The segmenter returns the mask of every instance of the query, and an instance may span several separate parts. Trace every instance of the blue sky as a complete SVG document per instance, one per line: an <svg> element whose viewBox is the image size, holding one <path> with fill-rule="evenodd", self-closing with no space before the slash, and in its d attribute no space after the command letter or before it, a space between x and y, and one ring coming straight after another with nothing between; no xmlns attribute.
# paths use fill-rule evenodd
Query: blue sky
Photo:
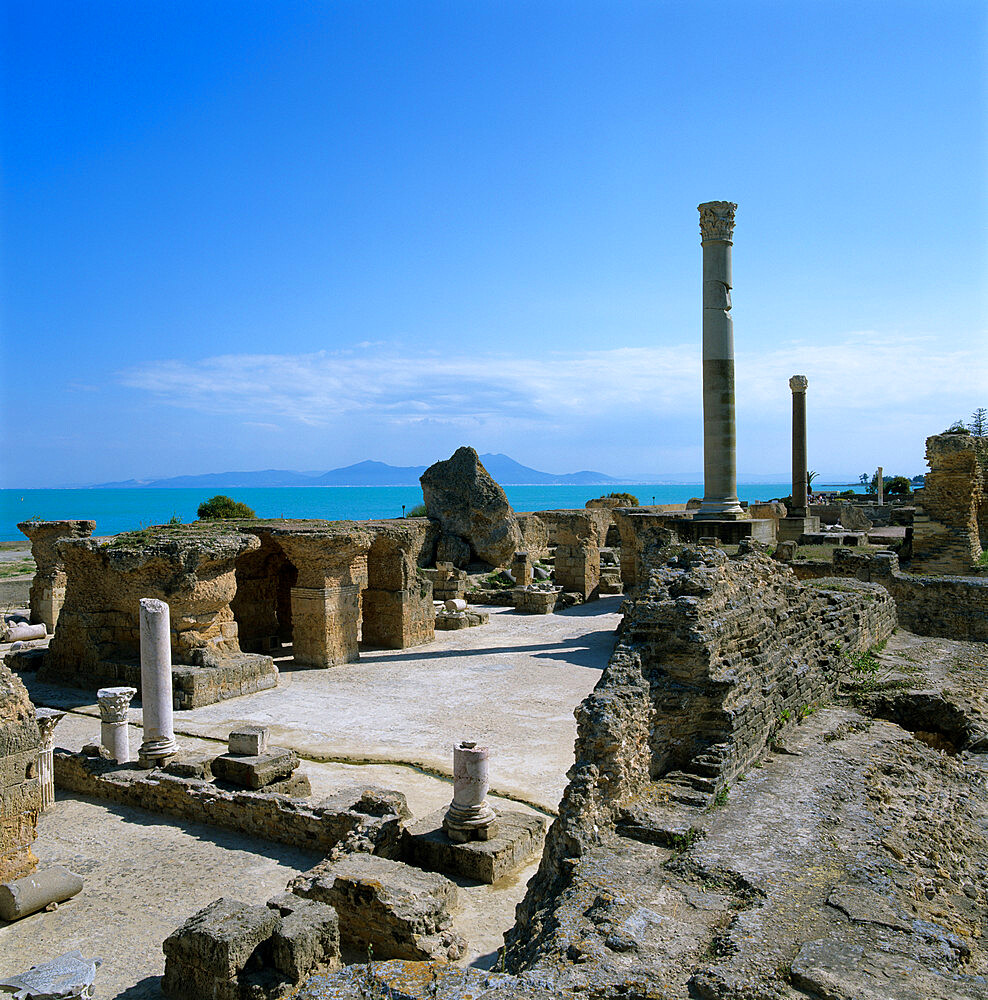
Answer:
<svg viewBox="0 0 988 1000"><path fill-rule="evenodd" d="M734 255L739 470L763 474L789 469L789 374L809 375L809 465L831 479L883 465L888 472L922 473L924 438L988 402L988 155L988 8L982 2L775 0L660 2L208 2L6 2L2 30L2 329L4 360L2 486L31 487L266 467L322 470L369 458L401 465L430 463L466 443L551 471L701 473L699 201L726 199L739 203Z"/></svg>

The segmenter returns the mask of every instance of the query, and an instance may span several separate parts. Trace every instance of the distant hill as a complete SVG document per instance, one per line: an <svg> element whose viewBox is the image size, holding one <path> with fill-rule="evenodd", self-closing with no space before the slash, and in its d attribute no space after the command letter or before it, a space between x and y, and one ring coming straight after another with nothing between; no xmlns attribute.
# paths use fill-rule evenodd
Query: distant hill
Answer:
<svg viewBox="0 0 988 1000"><path fill-rule="evenodd" d="M168 488L224 489L311 486L417 486L426 466L396 467L380 462L368 460L322 473L305 473L283 470L247 471L217 473L150 480L130 480L97 484L90 487L95 489ZM623 481L598 472L588 471L557 475L529 468L500 453L479 456L484 465L496 481L503 485L576 485L615 484Z"/></svg>

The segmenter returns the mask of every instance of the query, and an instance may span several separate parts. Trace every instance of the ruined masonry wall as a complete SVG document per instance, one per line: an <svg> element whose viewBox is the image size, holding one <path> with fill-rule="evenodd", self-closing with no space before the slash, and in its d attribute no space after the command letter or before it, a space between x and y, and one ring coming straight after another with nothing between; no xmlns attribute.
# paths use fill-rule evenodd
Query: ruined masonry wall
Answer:
<svg viewBox="0 0 988 1000"><path fill-rule="evenodd" d="M915 515L911 567L914 572L965 575L979 560L983 552L981 539L988 533L988 491L985 484L988 471L988 438L980 438L965 434L941 434L926 439L926 457L930 467Z"/></svg>
<svg viewBox="0 0 988 1000"><path fill-rule="evenodd" d="M29 521L18 523L17 528L31 540L32 555L36 567L29 598L32 624L44 623L49 633L54 632L64 600L67 580L64 563L57 547L59 541L66 538L82 538L91 536L96 525L94 520L62 520L58 521Z"/></svg>
<svg viewBox="0 0 988 1000"><path fill-rule="evenodd" d="M397 857L406 807L401 793L368 788L347 789L316 804L278 794L247 791L226 791L204 780L173 776L159 771L147 772L120 767L57 748L54 753L55 784L59 788L191 821L224 827L266 840L328 852L346 840L364 839L367 849Z"/></svg>
<svg viewBox="0 0 988 1000"><path fill-rule="evenodd" d="M628 602L615 651L597 686L577 709L576 761L556 819L549 831L541 866L517 912L518 920L509 937L509 961L529 963L551 925L550 910L566 888L571 859L581 857L615 826L625 810L653 797L668 802L664 776L685 772L705 778L712 790L731 782L763 748L787 718L831 695L843 656L862 652L889 635L896 624L895 605L885 589L858 582L850 593L801 586L788 569L761 555L751 554L730 561L721 550L679 545L666 551L675 560L651 569L637 599Z"/></svg>
<svg viewBox="0 0 988 1000"><path fill-rule="evenodd" d="M37 767L38 755L41 739L33 707L23 683L0 661L0 884L30 874L36 869L38 861L31 848L36 836L37 820L41 807L41 790Z"/></svg>

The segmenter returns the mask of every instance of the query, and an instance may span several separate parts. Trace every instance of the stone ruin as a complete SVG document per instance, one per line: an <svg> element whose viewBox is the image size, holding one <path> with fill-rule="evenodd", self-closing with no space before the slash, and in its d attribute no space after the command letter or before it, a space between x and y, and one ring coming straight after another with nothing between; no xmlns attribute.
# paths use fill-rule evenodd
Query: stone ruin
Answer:
<svg viewBox="0 0 988 1000"><path fill-rule="evenodd" d="M435 633L431 586L417 571L429 554L433 528L423 519L374 522L201 522L191 525L157 527L104 540L66 536L56 548L65 567L66 591L59 622L38 674L42 680L85 688L128 685L140 689L138 601L149 596L166 602L170 610L175 707L190 708L275 686L278 674L272 657L288 647L296 665L321 668L358 660L360 642L383 648L404 648L431 641Z"/></svg>
<svg viewBox="0 0 988 1000"><path fill-rule="evenodd" d="M42 795L38 764L41 736L32 703L22 682L5 664L0 663L0 884L34 873L38 863L31 846L36 837L38 815L42 807Z"/></svg>
<svg viewBox="0 0 988 1000"><path fill-rule="evenodd" d="M17 528L31 540L32 556L35 562L36 570L30 593L30 619L32 624L44 624L49 633L54 632L65 596L67 578L64 563L58 548L59 541L69 538L86 538L92 535L96 525L93 520L62 520L58 521L27 521L18 523Z"/></svg>
<svg viewBox="0 0 988 1000"><path fill-rule="evenodd" d="M930 469L925 478L925 486L917 496L918 506L913 521L911 570L923 573L968 575L977 564L988 545L988 439L967 434L946 433L929 437L926 442L926 456Z"/></svg>

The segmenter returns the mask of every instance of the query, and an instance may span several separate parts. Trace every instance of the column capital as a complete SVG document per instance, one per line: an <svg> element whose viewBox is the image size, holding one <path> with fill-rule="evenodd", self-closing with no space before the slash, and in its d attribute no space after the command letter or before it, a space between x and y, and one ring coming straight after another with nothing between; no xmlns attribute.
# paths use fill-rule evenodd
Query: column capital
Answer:
<svg viewBox="0 0 988 1000"><path fill-rule="evenodd" d="M100 688L97 693L100 713L102 723L127 723L127 713L131 700L136 693L136 689L131 687Z"/></svg>
<svg viewBox="0 0 988 1000"><path fill-rule="evenodd" d="M66 713L59 710L41 707L36 710L36 719L41 736L41 750L49 750L53 747L54 729Z"/></svg>
<svg viewBox="0 0 988 1000"><path fill-rule="evenodd" d="M713 240L717 241L732 242L737 204L725 201L714 201L699 204L700 220L701 242Z"/></svg>
<svg viewBox="0 0 988 1000"><path fill-rule="evenodd" d="M807 391L808 383L808 378L804 375L793 375L789 381L789 386L793 393L799 392L804 393Z"/></svg>

